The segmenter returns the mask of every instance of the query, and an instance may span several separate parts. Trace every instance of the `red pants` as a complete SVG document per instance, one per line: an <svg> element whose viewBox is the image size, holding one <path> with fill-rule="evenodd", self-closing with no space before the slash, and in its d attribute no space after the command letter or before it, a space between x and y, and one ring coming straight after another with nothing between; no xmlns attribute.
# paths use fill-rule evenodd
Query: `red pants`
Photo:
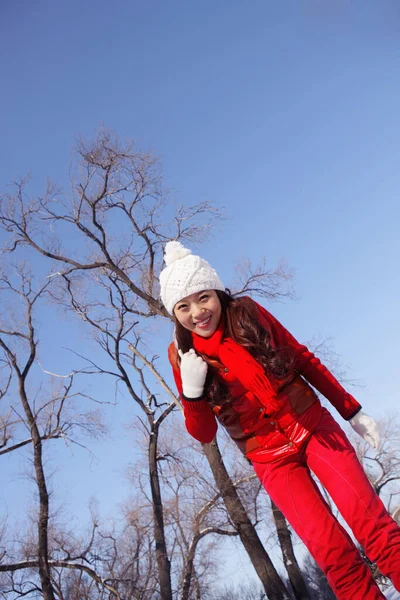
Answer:
<svg viewBox="0 0 400 600"><path fill-rule="evenodd" d="M396 589L400 592L400 529L387 512L369 482L348 438L327 410L323 409L321 419L309 440L299 453L273 463L252 463L255 471L267 492L281 510L324 572L338 600L374 600L384 598L350 537L334 516L310 474L311 468L328 492L358 541L363 547L368 558L377 563L382 573L391 578Z"/></svg>

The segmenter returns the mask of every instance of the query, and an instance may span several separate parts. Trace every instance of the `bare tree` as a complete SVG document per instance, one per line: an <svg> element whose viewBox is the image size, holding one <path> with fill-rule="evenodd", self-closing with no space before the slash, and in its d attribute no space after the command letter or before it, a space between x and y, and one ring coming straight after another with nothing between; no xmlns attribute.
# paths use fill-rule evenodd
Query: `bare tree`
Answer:
<svg viewBox="0 0 400 600"><path fill-rule="evenodd" d="M249 583L244 583L238 586L230 585L232 586L226 586L224 590L220 593L218 595L216 600L267 600L267 597L261 587L254 582Z"/></svg>
<svg viewBox="0 0 400 600"><path fill-rule="evenodd" d="M193 597L208 597L208 592L215 594L215 585L211 585L218 574L218 546L220 537L239 537L239 532L231 520L219 488L209 475L207 461L199 446L193 439L186 437L186 444L179 443L186 435L181 422L175 420L164 428L163 439L160 446L161 474L165 489L169 491L169 496L163 501L169 525L173 529L175 542L175 556L180 562L179 595L180 600L188 600ZM256 475L243 472L238 476L231 476L233 486L237 489L249 483Z"/></svg>
<svg viewBox="0 0 400 600"><path fill-rule="evenodd" d="M304 561L303 568L304 577L311 592L311 598L314 600L337 600L327 580L325 575L320 568L315 562L311 555L307 555Z"/></svg>
<svg viewBox="0 0 400 600"><path fill-rule="evenodd" d="M68 279L68 290L73 307L98 333L98 341L117 367L115 372L98 366L91 362L92 373L111 375L123 383L134 401L142 411L146 419L143 425L147 430L149 475L154 522L154 534L156 542L156 554L159 566L161 596L172 593L171 578L171 562L166 541L164 511L161 493L159 465L164 456L157 450L161 423L179 403L156 367L157 357L147 358L144 353L142 336L136 333L132 315L125 309L126 301L119 287L117 293L112 286L108 287L109 313L103 312L101 319L91 318L88 305L82 305L73 294L71 283ZM248 517L237 493L235 486L224 466L216 441L211 444L204 445L204 450L210 465L220 493L227 507L234 531L223 531L223 527L215 528L213 533L232 535L238 534L245 547L268 594L271 599L289 598L284 586L258 536L254 526ZM199 541L205 535L204 531L198 530L190 544L189 561L185 563L183 599L187 596L191 583L193 558ZM159 400L156 394L152 393L144 372L145 368L150 371L172 400L168 403ZM136 387L126 365L130 365L137 374ZM100 308L97 302L96 311ZM103 306L103 311L108 307Z"/></svg>
<svg viewBox="0 0 400 600"><path fill-rule="evenodd" d="M376 492L384 501L390 514L392 515L394 519L399 521L400 515L400 446L399 419L397 414L390 414L378 421L381 437L381 444L378 450L374 451L363 439L358 436L351 435L351 440L356 450L359 459L370 481Z"/></svg>
<svg viewBox="0 0 400 600"><path fill-rule="evenodd" d="M93 510L91 525L87 533L80 535L73 529L57 529L53 526L48 527L50 543L48 564L51 570L51 581L56 597L62 600L96 600L100 598L118 600L151 600L158 597L158 577L154 557L154 541L150 515L142 506L131 502L130 509L126 512L121 526L102 524ZM36 554L36 540L25 539L25 558L8 564L0 564L0 597L9 598L12 593L18 598L37 592L38 597L43 597L43 592L37 581L37 571L39 564Z"/></svg>
<svg viewBox="0 0 400 600"><path fill-rule="evenodd" d="M290 600L290 596L274 566L258 535L256 530L247 513L234 484L231 479L224 464L220 453L212 450L217 446L217 441L215 440L209 444L204 444L203 447L218 487L223 498L230 518L234 526L237 530L240 538L261 581L267 595L271 600L278 599Z"/></svg>
<svg viewBox="0 0 400 600"><path fill-rule="evenodd" d="M397 414L390 414L378 421L381 437L381 444L377 451L373 450L361 437L350 434L350 438L356 450L359 459L371 484L384 503L388 511L396 521L400 524L400 447L399 420ZM383 589L391 584L389 579L382 575L376 564L369 560L362 547L360 552L371 570L374 577Z"/></svg>
<svg viewBox="0 0 400 600"><path fill-rule="evenodd" d="M41 403L37 393L32 393L30 378L37 358L38 336L34 320L34 314L36 307L43 299L48 291L49 281L37 288L27 265L22 264L15 267L14 275L10 276L3 272L0 276L0 288L4 303L4 309L0 322L0 340L1 360L6 382L1 392L2 410L0 425L1 444L0 455L8 453L29 445L32 449L33 456L34 478L38 494L39 507L37 525L37 557L36 561L39 572L41 589L45 600L55 600L55 592L51 581L48 537L49 525L49 495L43 461L43 441L60 438L73 440L72 433L80 427L93 434L98 433L99 420L93 418L94 414L87 413L76 416L70 411L73 398L81 395L73 391L74 378L72 374L62 386L47 392L41 391ZM1 564L1 570L7 567L10 572L18 570L14 564ZM3 561L7 554L6 550L2 557Z"/></svg>
<svg viewBox="0 0 400 600"><path fill-rule="evenodd" d="M292 535L284 515L271 499L271 507L279 542L282 552L283 562L288 575L295 599L298 600L311 600L310 594L295 554L292 542Z"/></svg>
<svg viewBox="0 0 400 600"><path fill-rule="evenodd" d="M63 275L62 279L65 285L67 307L71 308L91 326L97 341L110 363L110 368L98 365L90 359L84 359L88 365L85 373L104 375L113 378L118 386L122 385L142 414L145 419L141 421L145 429L148 448L148 481L150 486L155 544L155 552L157 560L159 576L160 596L162 600L172 598L171 567L165 532L164 514L158 463L158 443L160 428L165 419L179 404L173 393L163 380L163 388L171 395L168 401L160 401L150 388L144 373L145 367L155 373L154 358L148 360L143 353L141 335L135 331L138 324L136 312L129 309L128 291L123 289L115 279L107 275L100 277L100 286L107 296L102 300L100 294L95 302L89 302L86 297L80 298L80 290L76 289L70 275Z"/></svg>
<svg viewBox="0 0 400 600"><path fill-rule="evenodd" d="M148 351L149 329L155 325L148 318L158 316L169 317L159 300L157 275L162 265L162 247L168 239L177 239L195 241L208 234L219 213L210 203L201 203L187 208L182 206L171 207L169 195L163 191L158 163L151 155L136 151L132 144L122 144L107 132L102 132L93 143L81 142L77 150L78 159L72 183L72 197L68 200L51 184L42 196L31 201L26 195L27 181L21 181L16 184L14 193L3 195L0 201L0 224L7 236L6 252L33 251L51 261L52 271L48 277L59 285L52 298L73 310L95 331L99 344L110 361L110 366L100 367L89 359L87 373L108 375L124 386L143 416L148 435L149 477L152 501L161 600L172 600L170 559L166 540L157 445L161 424L179 403L157 370L156 357ZM243 507L226 470L216 444L211 444L204 448L222 497L227 505L232 523L238 532L270 598L278 600L288 598L287 592ZM290 273L284 264L273 270L254 270L246 263L237 291L248 292L254 291L269 299L289 294L280 285L290 281ZM144 368L150 370L161 383L165 400L161 400L153 393L144 376ZM130 375L136 373L136 380Z"/></svg>

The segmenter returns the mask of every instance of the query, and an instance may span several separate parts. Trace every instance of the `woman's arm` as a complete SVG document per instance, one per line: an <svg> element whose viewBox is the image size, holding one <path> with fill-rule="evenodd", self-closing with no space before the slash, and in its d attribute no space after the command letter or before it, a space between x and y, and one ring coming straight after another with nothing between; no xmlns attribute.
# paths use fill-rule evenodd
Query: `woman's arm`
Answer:
<svg viewBox="0 0 400 600"><path fill-rule="evenodd" d="M181 374L179 369L177 357L178 357L178 352L173 342L168 349L168 355L172 368L174 378L184 410L185 424L188 432L197 440L202 443L208 443L212 441L216 434L218 425L213 411L204 396L189 399L183 395Z"/></svg>
<svg viewBox="0 0 400 600"><path fill-rule="evenodd" d="M315 388L327 398L345 420L349 420L357 414L361 409L361 405L355 400L353 396L346 391L332 374L313 353L308 350L307 347L299 343L280 322L261 306L256 303L259 311L259 316L261 325L271 332L272 342L277 346L290 348L294 354L294 368Z"/></svg>

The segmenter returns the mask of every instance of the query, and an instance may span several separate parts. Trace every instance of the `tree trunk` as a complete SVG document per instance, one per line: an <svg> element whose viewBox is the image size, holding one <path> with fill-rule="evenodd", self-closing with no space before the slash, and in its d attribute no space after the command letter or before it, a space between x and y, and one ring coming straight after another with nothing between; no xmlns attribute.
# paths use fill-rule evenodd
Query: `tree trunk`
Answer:
<svg viewBox="0 0 400 600"><path fill-rule="evenodd" d="M48 545L49 503L49 498L43 466L42 451L42 442L35 415L30 406L25 386L27 377L36 357L36 351L35 332L32 321L32 310L33 302L29 301L27 296L24 296L28 303L27 308L27 316L28 336L24 335L29 344L29 353L23 370L19 367L16 356L0 337L0 347L4 350L17 377L19 397L23 408L30 431L33 447L35 478L38 490L39 500L38 543L38 560L39 576L44 600L55 600L55 595L52 583L49 564Z"/></svg>
<svg viewBox="0 0 400 600"><path fill-rule="evenodd" d="M221 494L230 517L246 550L260 580L269 600L290 600L290 596L284 584L276 570L268 554L263 546L253 525L250 520L233 484L223 462L216 440L208 444L203 444L203 449L209 463L219 491Z"/></svg>
<svg viewBox="0 0 400 600"><path fill-rule="evenodd" d="M291 538L291 534L284 516L271 498L271 505L273 516L282 553L284 565L289 577L293 592L296 600L311 600L311 597L296 558L293 547Z"/></svg>
<svg viewBox="0 0 400 600"><path fill-rule="evenodd" d="M165 535L163 510L157 460L157 449L159 425L153 422L151 427L151 431L149 441L149 473L151 490L154 524L154 532L156 547L156 555L160 586L160 600L172 600L171 573L171 568L170 561L168 557Z"/></svg>
<svg viewBox="0 0 400 600"><path fill-rule="evenodd" d="M18 377L19 385L19 393L21 401L30 429L33 445L35 476L39 497L38 543L39 574L42 590L44 600L55 600L55 596L50 573L48 549L49 498L43 466L42 453L42 442L35 418L28 401L25 388L25 379L31 365L32 365L35 355L35 346L32 333L31 346L31 353L26 366L22 374L14 359L14 367Z"/></svg>
<svg viewBox="0 0 400 600"><path fill-rule="evenodd" d="M184 569L184 575L182 584L182 588L180 600L189 600L191 584L192 583L194 568L194 560L198 542L200 538L199 537L195 537L189 547L186 558Z"/></svg>
<svg viewBox="0 0 400 600"><path fill-rule="evenodd" d="M39 572L44 600L55 600L54 590L51 581L50 567L48 561L48 532L49 510L49 498L42 463L42 446L40 436L38 441L34 441L34 463L36 474L36 479L39 491L39 510L38 533L38 542Z"/></svg>

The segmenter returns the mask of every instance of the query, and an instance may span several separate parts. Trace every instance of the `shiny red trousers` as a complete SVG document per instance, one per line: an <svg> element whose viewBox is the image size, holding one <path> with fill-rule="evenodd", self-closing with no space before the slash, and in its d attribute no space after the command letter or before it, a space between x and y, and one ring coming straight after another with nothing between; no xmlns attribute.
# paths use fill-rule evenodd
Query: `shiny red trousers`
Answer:
<svg viewBox="0 0 400 600"><path fill-rule="evenodd" d="M272 463L252 463L256 473L267 492L286 517L325 574L338 600L375 600L384 598L351 538L335 517L310 474L311 469L326 489L368 557L377 564L382 573L391 578L395 588L400 592L400 529L387 512L383 504L374 491L367 478L353 448L345 434L327 410L323 409L320 421L309 440L298 453Z"/></svg>

